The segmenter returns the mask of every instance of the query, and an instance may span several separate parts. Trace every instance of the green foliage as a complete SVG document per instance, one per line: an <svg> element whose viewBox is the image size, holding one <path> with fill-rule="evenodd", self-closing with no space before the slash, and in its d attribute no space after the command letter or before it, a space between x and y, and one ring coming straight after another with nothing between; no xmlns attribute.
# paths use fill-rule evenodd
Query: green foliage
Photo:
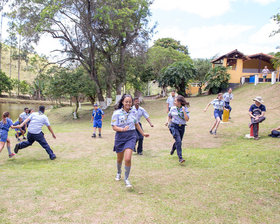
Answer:
<svg viewBox="0 0 280 224"><path fill-rule="evenodd" d="M194 79L196 72L195 68L191 59L188 60L176 62L169 66L165 69L160 77L159 82L160 86L165 87L169 86L172 87L176 88L178 94L185 96L186 95L185 90L186 86L189 82L190 80Z"/></svg>
<svg viewBox="0 0 280 224"><path fill-rule="evenodd" d="M0 94L2 94L2 92L7 92L11 90L12 90L12 83L10 79L5 73L0 70Z"/></svg>
<svg viewBox="0 0 280 224"><path fill-rule="evenodd" d="M222 66L218 66L220 67L216 67L210 70L210 72L206 75L207 85L205 89L205 90L209 90L211 94L216 94L220 92L224 89L228 88L228 83L230 79L230 74L227 73L227 68Z"/></svg>
<svg viewBox="0 0 280 224"><path fill-rule="evenodd" d="M211 67L211 63L209 59L194 59L194 65L197 71L194 80L196 82L198 82L199 90L199 96L202 92L202 86L205 84L206 80L206 74L210 71Z"/></svg>
<svg viewBox="0 0 280 224"><path fill-rule="evenodd" d="M154 46L157 46L165 48L171 48L175 50L183 53L187 55L189 54L188 51L188 47L183 45L181 45L180 41L178 41L172 38L161 38L159 39L154 42Z"/></svg>
<svg viewBox="0 0 280 224"><path fill-rule="evenodd" d="M273 31L271 35L272 36L277 34L280 33L280 13L278 13L274 15L273 14L272 18L276 23L278 25L278 29Z"/></svg>
<svg viewBox="0 0 280 224"><path fill-rule="evenodd" d="M30 85L27 81L23 80L24 81L20 81L17 79L11 79L12 83L12 86L14 91L18 91L19 89L19 94L25 95L25 94L29 93L30 89Z"/></svg>
<svg viewBox="0 0 280 224"><path fill-rule="evenodd" d="M150 76L150 80L158 80L162 70L170 65L175 62L180 61L188 60L189 58L190 57L181 52L177 51L172 48L166 48L158 46L153 46L148 50L147 57L147 69L153 71L153 75Z"/></svg>

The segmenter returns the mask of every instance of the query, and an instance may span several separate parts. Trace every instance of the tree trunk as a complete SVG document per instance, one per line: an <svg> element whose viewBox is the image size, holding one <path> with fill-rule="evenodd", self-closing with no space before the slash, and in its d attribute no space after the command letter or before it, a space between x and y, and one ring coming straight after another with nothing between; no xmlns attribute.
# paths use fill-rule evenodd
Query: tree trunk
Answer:
<svg viewBox="0 0 280 224"><path fill-rule="evenodd" d="M92 105L94 105L95 101L95 97L94 96L90 96L88 97Z"/></svg>
<svg viewBox="0 0 280 224"><path fill-rule="evenodd" d="M121 96L122 83L118 82L116 84L116 97L115 104L117 104L121 98L122 94Z"/></svg>
<svg viewBox="0 0 280 224"><path fill-rule="evenodd" d="M134 97L138 97L141 103L143 100L143 96L142 98L143 93L139 90L136 89L134 93Z"/></svg>
<svg viewBox="0 0 280 224"><path fill-rule="evenodd" d="M3 18L3 13L1 10L1 15L0 30L0 71L2 68L2 32Z"/></svg>
<svg viewBox="0 0 280 224"><path fill-rule="evenodd" d="M18 80L20 83L20 71L21 57L21 35L19 35L19 39L18 52ZM18 86L18 97L19 95L19 84Z"/></svg>

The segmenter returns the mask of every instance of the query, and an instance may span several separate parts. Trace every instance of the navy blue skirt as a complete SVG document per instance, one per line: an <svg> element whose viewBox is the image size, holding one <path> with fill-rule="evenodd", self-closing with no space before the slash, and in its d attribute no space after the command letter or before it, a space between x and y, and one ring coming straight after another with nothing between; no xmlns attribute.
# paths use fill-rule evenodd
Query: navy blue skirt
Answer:
<svg viewBox="0 0 280 224"><path fill-rule="evenodd" d="M126 149L128 148L133 150L134 151L135 151L136 137L136 131L134 130L128 130L130 131L120 132L116 132L115 138L115 142L113 151L117 151L115 152L118 153L122 152Z"/></svg>

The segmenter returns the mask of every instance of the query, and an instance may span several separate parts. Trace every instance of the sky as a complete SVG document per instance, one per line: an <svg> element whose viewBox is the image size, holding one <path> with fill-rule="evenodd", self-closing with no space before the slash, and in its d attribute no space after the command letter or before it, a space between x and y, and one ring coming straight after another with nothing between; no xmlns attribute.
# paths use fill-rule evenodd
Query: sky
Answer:
<svg viewBox="0 0 280 224"><path fill-rule="evenodd" d="M148 46L152 46L154 41L159 38L170 37L180 41L182 45L187 45L191 58L211 58L218 55L222 55L236 49L247 55L258 53L262 53L277 52L276 46L280 46L280 34L270 37L271 32L277 29L280 25L277 26L271 17L280 11L280 0L154 0L151 9L152 15L150 19L152 24L157 24L156 30ZM59 42L45 35L35 48L38 53L50 56L52 50L60 48ZM4 31L8 28L4 25ZM3 33L4 39L7 34Z"/></svg>
<svg viewBox="0 0 280 224"><path fill-rule="evenodd" d="M280 46L280 34L270 37L271 32L277 29L277 25L272 21L271 17L280 11L280 0L185 0L155 0L151 7L152 15L152 23L157 23L156 32L153 37L152 45L154 40L165 37L170 37L180 41L182 45L187 45L191 58L210 58L216 55L222 55L236 49L247 55L263 52L261 53L277 52L276 46Z"/></svg>

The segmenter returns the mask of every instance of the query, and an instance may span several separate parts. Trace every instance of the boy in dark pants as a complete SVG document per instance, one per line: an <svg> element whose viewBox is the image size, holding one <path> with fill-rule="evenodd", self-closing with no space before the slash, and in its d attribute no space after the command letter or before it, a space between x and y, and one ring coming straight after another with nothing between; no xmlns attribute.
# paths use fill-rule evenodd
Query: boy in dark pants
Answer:
<svg viewBox="0 0 280 224"><path fill-rule="evenodd" d="M265 116L266 109L265 105L261 104L264 102L260 96L258 96L252 101L255 101L255 104L252 104L249 110L249 115L251 119L251 123L249 125L250 129L253 124L253 127L254 139L257 140L259 139L258 134L258 124L264 121L265 119L264 114Z"/></svg>
<svg viewBox="0 0 280 224"><path fill-rule="evenodd" d="M44 105L39 107L39 112L32 113L24 122L17 126L14 127L18 128L22 128L26 123L30 121L29 127L28 128L27 141L22 142L16 145L14 149L15 154L16 152L17 154L19 150L27 147L30 146L36 141L45 149L48 154L50 159L52 160L56 159L56 155L55 155L50 147L47 142L42 131L43 124L44 126L45 124L51 133L54 139L56 139L56 137L51 127L48 119L46 115L44 115L45 109Z"/></svg>

